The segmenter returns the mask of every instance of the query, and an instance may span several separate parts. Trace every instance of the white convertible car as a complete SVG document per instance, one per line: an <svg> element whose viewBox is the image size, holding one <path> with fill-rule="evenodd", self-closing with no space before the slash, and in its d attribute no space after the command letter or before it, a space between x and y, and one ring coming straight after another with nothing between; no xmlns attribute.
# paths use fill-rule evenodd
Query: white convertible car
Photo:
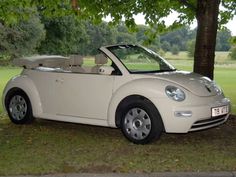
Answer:
<svg viewBox="0 0 236 177"><path fill-rule="evenodd" d="M135 143L140 144L144 144L159 138L162 132L175 133L186 133L192 131L200 130L220 125L228 119L230 110L230 100L224 96L222 91L216 83L208 78L195 73L178 71L166 61L154 52L141 46L135 45L113 45L99 48L100 54L96 55L93 60L91 57L86 59L79 55L73 55L69 58L60 56L38 56L14 60L15 65L25 67L20 75L12 78L6 86L3 95L3 104L12 122L19 124L30 122L34 117L39 118L61 121L87 124L120 128L126 138Z"/></svg>

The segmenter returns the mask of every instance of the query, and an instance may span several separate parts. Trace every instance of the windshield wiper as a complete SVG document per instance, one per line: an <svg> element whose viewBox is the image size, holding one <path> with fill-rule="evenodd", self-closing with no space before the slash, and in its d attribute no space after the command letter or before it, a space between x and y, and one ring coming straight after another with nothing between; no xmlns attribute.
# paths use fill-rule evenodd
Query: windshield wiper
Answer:
<svg viewBox="0 0 236 177"><path fill-rule="evenodd" d="M164 70L159 70L159 72L173 72L177 70L178 69L168 69Z"/></svg>
<svg viewBox="0 0 236 177"><path fill-rule="evenodd" d="M167 69L165 70L159 70L145 71L130 71L131 73L138 74L152 73L168 72L172 72L178 70L176 69Z"/></svg>

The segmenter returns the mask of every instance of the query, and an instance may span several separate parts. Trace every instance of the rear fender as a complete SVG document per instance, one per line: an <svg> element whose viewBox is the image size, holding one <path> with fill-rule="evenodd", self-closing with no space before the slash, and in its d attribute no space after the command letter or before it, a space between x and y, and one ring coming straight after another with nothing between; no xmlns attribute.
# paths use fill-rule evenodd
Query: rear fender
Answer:
<svg viewBox="0 0 236 177"><path fill-rule="evenodd" d="M21 76L16 76L11 79L7 84L4 90L3 95L3 99L2 97L3 102L3 106L6 111L5 102L5 101L7 94L8 93L14 89L20 89L26 93L29 98L30 101L32 106L33 116L36 117L41 114L42 114L42 106L39 93L38 92L37 88L36 88L34 83L28 76L24 75L19 75Z"/></svg>

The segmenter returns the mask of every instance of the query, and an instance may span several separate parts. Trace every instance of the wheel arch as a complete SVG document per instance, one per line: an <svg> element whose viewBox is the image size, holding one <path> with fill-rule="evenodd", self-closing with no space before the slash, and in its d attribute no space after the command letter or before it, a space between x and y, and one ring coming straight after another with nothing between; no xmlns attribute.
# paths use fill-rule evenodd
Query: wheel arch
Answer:
<svg viewBox="0 0 236 177"><path fill-rule="evenodd" d="M42 109L41 102L38 91L36 88L36 87L32 80L26 76L18 76L16 77L15 77L8 82L4 90L3 95L3 104L5 111L6 109L6 101L10 95L11 94L18 90L20 90L26 94L30 101L32 108L33 116L37 117L39 115L42 113Z"/></svg>
<svg viewBox="0 0 236 177"><path fill-rule="evenodd" d="M110 102L108 110L108 117L107 115L108 121L108 125L112 127L119 127L119 123L117 123L118 120L116 119L117 115L116 116L117 109L120 104L123 101L127 99L133 98L146 99L150 101L155 107L158 111L162 119L162 121L165 128L165 120L163 120L162 114L162 110L159 110L158 105L161 104L158 100L158 99L162 100L166 98L165 91L165 86L169 83L165 81L159 82L155 82L158 80L151 78L146 78L144 79L137 79L127 83L121 86L117 89L115 91Z"/></svg>
<svg viewBox="0 0 236 177"><path fill-rule="evenodd" d="M4 100L4 104L6 107L8 100L9 102L9 97L11 97L15 92L20 91L27 95L28 99L29 97L28 96L25 92L25 91L20 88L16 87L12 87L14 88L9 89L6 94Z"/></svg>
<svg viewBox="0 0 236 177"><path fill-rule="evenodd" d="M124 106L127 105L128 102L132 100L143 100L145 99L151 102L149 99L141 95L135 94L133 95L131 95L127 96L120 101L116 109L115 114L115 123L116 127L120 128L121 116L122 112L121 112Z"/></svg>
<svg viewBox="0 0 236 177"><path fill-rule="evenodd" d="M144 96L140 94L132 94L130 95L124 96L117 104L116 108L115 109L114 111L113 109L114 114L113 115L113 119L112 117L108 117L108 122L110 126L120 128L121 122L121 116L122 112L120 111L124 108L122 107L128 104L127 103L131 100L137 99L141 100L145 100L151 103L156 109L156 110L160 116L163 126L164 130L164 132L166 131L165 128L165 121L164 121L160 112L158 108L153 102L152 100L147 97Z"/></svg>

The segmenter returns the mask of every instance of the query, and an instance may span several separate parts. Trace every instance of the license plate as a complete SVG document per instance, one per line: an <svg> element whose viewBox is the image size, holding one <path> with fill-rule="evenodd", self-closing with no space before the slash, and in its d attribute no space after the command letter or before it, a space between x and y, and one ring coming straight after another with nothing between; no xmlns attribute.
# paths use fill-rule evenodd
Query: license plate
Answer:
<svg viewBox="0 0 236 177"><path fill-rule="evenodd" d="M222 106L220 107L212 108L212 117L214 117L226 114L230 111L229 110L228 106Z"/></svg>

